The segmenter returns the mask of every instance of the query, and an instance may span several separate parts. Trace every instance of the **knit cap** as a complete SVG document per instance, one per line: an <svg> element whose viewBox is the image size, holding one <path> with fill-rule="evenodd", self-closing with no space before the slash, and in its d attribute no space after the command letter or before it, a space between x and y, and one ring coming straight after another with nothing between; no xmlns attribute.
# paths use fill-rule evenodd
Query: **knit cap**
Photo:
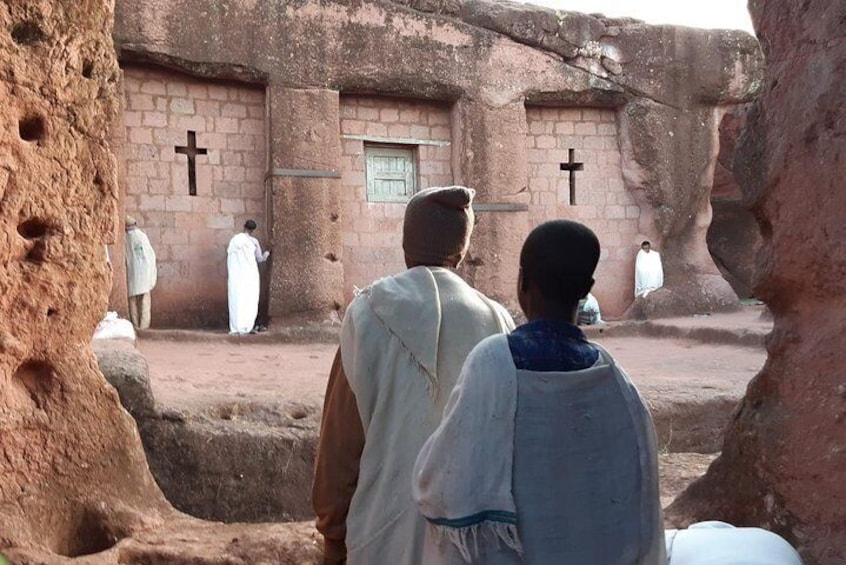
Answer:
<svg viewBox="0 0 846 565"><path fill-rule="evenodd" d="M474 223L472 204L475 193L473 189L460 186L432 187L416 193L409 201L406 208L403 229L403 249L408 260L414 263L424 265L445 265L450 258L461 260L466 253Z"/></svg>

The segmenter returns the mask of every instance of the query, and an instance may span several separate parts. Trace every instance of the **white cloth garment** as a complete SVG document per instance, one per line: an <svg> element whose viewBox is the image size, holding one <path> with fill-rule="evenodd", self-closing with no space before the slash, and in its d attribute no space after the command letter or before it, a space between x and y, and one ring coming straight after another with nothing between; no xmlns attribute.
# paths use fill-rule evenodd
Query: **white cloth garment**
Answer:
<svg viewBox="0 0 846 565"><path fill-rule="evenodd" d="M802 560L794 548L786 541L776 534L759 528L738 528L722 522L712 521L695 524L683 530L666 530L665 535L669 565L802 565Z"/></svg>
<svg viewBox="0 0 846 565"><path fill-rule="evenodd" d="M145 233L136 227L131 227L126 231L125 240L126 261L127 273L128 297L149 293L155 286L157 279L156 255Z"/></svg>
<svg viewBox="0 0 846 565"><path fill-rule="evenodd" d="M504 308L475 290L454 273L444 268L420 266L378 281L360 292L348 308L342 325L341 354L345 374L355 396L365 436L358 481L347 516L347 564L352 565L416 565L420 563L426 521L418 512L409 488L414 461L423 443L440 421L446 401L469 351L485 337L512 330L513 322Z"/></svg>
<svg viewBox="0 0 846 565"><path fill-rule="evenodd" d="M584 303L581 308L581 311L588 315L587 317L592 319L592 324L600 324L604 323L602 319L598 301L592 293L588 293Z"/></svg>
<svg viewBox="0 0 846 565"><path fill-rule="evenodd" d="M652 420L634 385L604 350L593 368L567 372L537 372L516 369L506 336L494 336L483 341L470 353L447 405L442 422L422 448L413 471L412 493L430 525L424 548L424 564L457 565L468 563L499 565L571 563L665 565L666 561L658 482L657 446Z"/></svg>
<svg viewBox="0 0 846 565"><path fill-rule="evenodd" d="M635 297L646 297L649 293L662 287L664 280L663 269L660 255L657 251L651 250L648 253L642 249L638 253L636 258L635 273Z"/></svg>
<svg viewBox="0 0 846 565"><path fill-rule="evenodd" d="M260 292L260 281L258 263L266 261L269 255L268 251L263 252L257 239L244 232L232 236L227 249L228 296L230 334L246 334L253 330L258 312L258 308Z"/></svg>

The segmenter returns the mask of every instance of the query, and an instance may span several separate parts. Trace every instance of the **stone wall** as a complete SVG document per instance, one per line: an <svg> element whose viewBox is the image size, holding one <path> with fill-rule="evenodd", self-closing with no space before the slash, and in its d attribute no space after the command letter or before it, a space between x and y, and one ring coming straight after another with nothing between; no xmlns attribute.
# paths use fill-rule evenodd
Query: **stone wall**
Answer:
<svg viewBox="0 0 846 565"><path fill-rule="evenodd" d="M126 162L126 213L135 217L156 251L158 262L158 283L152 294L152 326L190 327L204 325L223 325L227 322L226 247L229 239L252 217L259 225L256 237L265 242L266 227L264 175L266 171L265 97L263 89L196 79L174 72L129 66L124 69L125 111L123 117L126 135L123 158ZM196 146L207 150L207 154L196 156L196 195L189 195L188 158L175 152L175 146L186 147L189 131L195 132Z"/></svg>
<svg viewBox="0 0 846 565"><path fill-rule="evenodd" d="M646 238L639 225L640 209L632 194L626 190L623 179L615 110L611 109L587 108L548 108L532 107L527 109L529 178L528 185L530 195L529 214L531 226L553 219L570 219L584 223L596 232L602 246L602 250L593 292L599 301L604 317L620 317L631 302L634 288L634 259L641 241ZM571 206L569 172L560 170L560 164L568 161L570 148L574 149L574 160L584 164L584 170L576 172L576 204Z"/></svg>
<svg viewBox="0 0 846 565"><path fill-rule="evenodd" d="M378 278L402 271L405 267L402 249L402 223L405 207L404 202L380 202L368 200L366 182L365 144L377 142L381 145L395 144L414 149L417 157L418 189L452 184L450 111L448 106L430 102L391 98L379 98L349 95L340 97L342 152L341 160L342 180L341 192L344 277L344 294L346 300L351 300L355 287L362 288Z"/></svg>
<svg viewBox="0 0 846 565"><path fill-rule="evenodd" d="M738 300L710 258L705 237L710 218L709 196L717 153L718 119L725 107L751 100L759 84L761 61L757 41L746 33L657 26L487 0L457 0L453 2L305 0L295 7L270 0L226 3L226 9L212 10L201 0L120 0L115 35L124 62L158 63L199 76L261 83L268 86L269 158L274 171L270 189L273 213L272 239L277 258L270 267L270 314L282 323L335 320L349 294L347 278L368 281L392 269L397 256L363 258L374 267L355 275L354 239L345 226L351 221L342 210L342 148L337 145L338 97L360 95L431 100L450 111L452 182L477 188L477 203L490 210L481 215L463 274L483 291L514 307L514 280L520 246L534 219L524 209L532 203L528 189L527 107L615 108L623 186L639 206L638 230L663 253L668 291L649 297L654 315L683 314L733 308ZM629 269L632 226L606 236L608 243L619 237L620 271ZM615 314L628 291L620 285L606 299ZM372 132L400 127L373 115ZM366 242L382 248L387 240Z"/></svg>

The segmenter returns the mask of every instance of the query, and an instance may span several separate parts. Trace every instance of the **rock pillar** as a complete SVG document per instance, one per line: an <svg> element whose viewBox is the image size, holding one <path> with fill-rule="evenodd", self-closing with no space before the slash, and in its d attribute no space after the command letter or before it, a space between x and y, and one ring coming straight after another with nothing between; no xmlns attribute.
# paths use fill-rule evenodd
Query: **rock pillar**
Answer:
<svg viewBox="0 0 846 565"><path fill-rule="evenodd" d="M268 90L270 161L268 175L269 202L268 219L272 251L270 273L269 312L272 319L320 321L328 319L341 308L343 297L343 272L341 260L341 234L339 192L341 184L340 175L339 96L337 91L317 89L291 89L271 86Z"/></svg>
<svg viewBox="0 0 846 565"><path fill-rule="evenodd" d="M750 2L750 10L767 59L767 73L762 93L751 110L734 159L734 170L763 234L762 262L754 283L756 294L766 301L774 317L774 329L767 343L769 357L763 370L751 382L729 428L722 453L703 479L691 486L669 509L668 517L677 523L713 518L775 530L797 546L807 565L832 565L846 562L846 529L844 519L846 490L846 335L842 329L846 298L846 259L843 179L846 174L846 44L841 23L846 16L846 5L825 0Z"/></svg>
<svg viewBox="0 0 846 565"><path fill-rule="evenodd" d="M641 232L649 236L653 244L662 254L665 277L664 288L650 295L648 300L637 300L629 312L636 317L659 317L735 309L739 306L736 295L720 273L709 254L706 238L711 219L710 195L719 147L718 127L723 113L715 107L694 105L681 109L647 99L636 99L625 106L619 114L624 179L628 190L632 191L645 213L641 216Z"/></svg>
<svg viewBox="0 0 846 565"><path fill-rule="evenodd" d="M516 308L515 288L519 264L519 254L523 240L529 232L528 201L528 159L526 142L527 126L525 105L522 99L498 105L463 98L454 106L452 115L453 169L456 182L474 188L477 192L475 204L477 221L469 253L461 270L464 277L481 291L500 300L512 309Z"/></svg>

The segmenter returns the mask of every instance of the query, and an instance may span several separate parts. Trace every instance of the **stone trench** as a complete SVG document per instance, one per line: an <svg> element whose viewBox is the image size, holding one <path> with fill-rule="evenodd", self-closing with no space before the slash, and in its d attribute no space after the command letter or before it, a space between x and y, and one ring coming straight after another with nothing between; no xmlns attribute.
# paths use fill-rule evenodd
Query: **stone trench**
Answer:
<svg viewBox="0 0 846 565"><path fill-rule="evenodd" d="M321 411L319 402L301 402L282 395L262 401L254 398L238 401L225 399L202 408L183 408L156 403L150 382L150 367L141 352L128 340L96 340L93 345L102 373L118 391L122 404L135 419L152 474L170 503L180 510L198 518L227 522L284 522L314 520L311 504L311 487ZM661 448L662 500L666 505L694 479L702 475L721 448L725 429L741 397L746 381L732 388L707 383L707 378L691 382L648 384L641 390L651 408ZM658 350L662 340L681 339L695 347L727 345L761 352L768 324L759 324L756 330L695 326L687 328L657 321L642 323L616 323L601 329L585 328L593 338L609 339L643 336L653 339ZM279 374L278 386L285 387L285 369L269 367ZM190 380L191 368L185 359L185 378ZM285 347L283 342L264 341L270 345ZM211 338L223 341L217 347L226 347L225 337ZM143 339L168 339L146 335Z"/></svg>

